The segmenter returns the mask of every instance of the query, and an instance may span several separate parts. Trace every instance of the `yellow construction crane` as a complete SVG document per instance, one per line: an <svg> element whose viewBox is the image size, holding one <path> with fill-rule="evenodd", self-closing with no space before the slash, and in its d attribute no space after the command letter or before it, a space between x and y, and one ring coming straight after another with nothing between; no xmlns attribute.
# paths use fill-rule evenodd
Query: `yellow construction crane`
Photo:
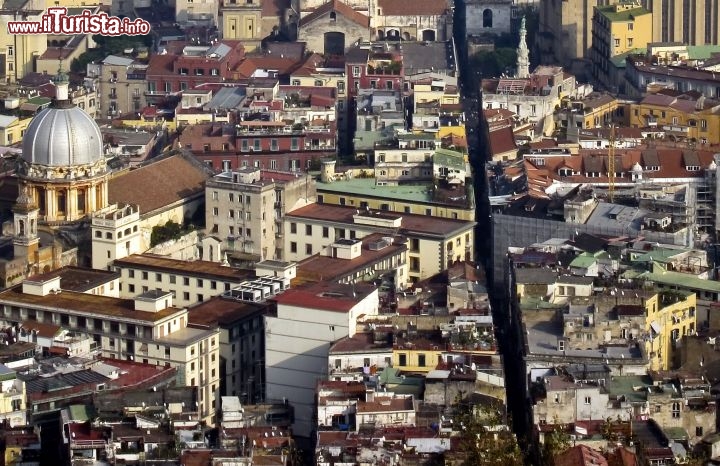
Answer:
<svg viewBox="0 0 720 466"><path fill-rule="evenodd" d="M614 200L615 176L616 176L615 165L615 129L614 125L611 125L610 130L609 142L608 157L608 191L609 201L611 204Z"/></svg>

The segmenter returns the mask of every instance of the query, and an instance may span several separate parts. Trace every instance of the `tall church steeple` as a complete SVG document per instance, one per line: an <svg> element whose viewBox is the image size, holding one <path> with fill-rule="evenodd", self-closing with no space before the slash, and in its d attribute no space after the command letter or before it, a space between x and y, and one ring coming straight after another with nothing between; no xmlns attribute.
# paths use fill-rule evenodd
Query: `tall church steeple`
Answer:
<svg viewBox="0 0 720 466"><path fill-rule="evenodd" d="M22 257L27 257L30 264L35 262L35 253L38 249L39 245L39 238L37 228L39 208L30 195L27 185L20 185L20 193L15 204L12 209L14 218L14 222L15 232L13 240L15 258Z"/></svg>
<svg viewBox="0 0 720 466"><path fill-rule="evenodd" d="M519 34L520 38L517 53L517 59L516 78L525 78L529 77L529 52L526 41L526 23L524 15L521 21L521 23Z"/></svg>

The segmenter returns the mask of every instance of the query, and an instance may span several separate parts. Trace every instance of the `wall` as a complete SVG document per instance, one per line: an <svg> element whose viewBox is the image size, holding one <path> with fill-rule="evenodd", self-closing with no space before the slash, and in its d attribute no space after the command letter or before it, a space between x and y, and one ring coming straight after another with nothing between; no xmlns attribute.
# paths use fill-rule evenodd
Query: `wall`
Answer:
<svg viewBox="0 0 720 466"><path fill-rule="evenodd" d="M173 304L178 307L188 307L221 294L231 287L239 284L240 280L228 280L204 278L182 274L180 271L174 274L164 272L144 271L138 268L133 269L124 267L120 269L122 283L121 298L132 298L147 290L158 289L173 293Z"/></svg>
<svg viewBox="0 0 720 466"><path fill-rule="evenodd" d="M345 18L341 14L337 14L336 20L331 22L327 14L310 23L300 27L298 41L302 41L307 43L307 50L319 53L324 53L324 43L325 33L332 32L343 32L345 35L345 49L348 50L357 40L368 41L371 39L370 28L362 26Z"/></svg>
<svg viewBox="0 0 720 466"><path fill-rule="evenodd" d="M309 309L286 305L279 305L277 317L265 316L266 348L265 354L267 398L275 400L286 399L294 406L295 420L292 433L304 437L309 436L314 427L313 419L315 412L314 400L316 386L318 379L327 377L327 367L329 343L336 341L354 334L356 317L361 314L377 315L378 297L376 290L354 306L350 312L334 312Z"/></svg>
<svg viewBox="0 0 720 466"><path fill-rule="evenodd" d="M466 3L466 31L468 35L473 35L492 34L497 35L511 33L511 17L512 1L500 2L496 0L472 0ZM485 27L483 21L483 12L489 9L492 13L492 27Z"/></svg>

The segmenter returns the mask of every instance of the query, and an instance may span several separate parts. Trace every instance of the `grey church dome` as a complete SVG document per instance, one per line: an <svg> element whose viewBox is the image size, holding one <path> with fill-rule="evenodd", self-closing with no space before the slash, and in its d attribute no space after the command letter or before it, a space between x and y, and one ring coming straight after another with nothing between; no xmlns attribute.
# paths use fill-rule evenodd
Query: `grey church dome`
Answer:
<svg viewBox="0 0 720 466"><path fill-rule="evenodd" d="M24 160L31 164L51 166L71 166L93 164L104 158L103 143L102 135L98 126L90 116L78 107L71 105L53 105L45 109L33 118L23 137L23 147L22 156Z"/></svg>

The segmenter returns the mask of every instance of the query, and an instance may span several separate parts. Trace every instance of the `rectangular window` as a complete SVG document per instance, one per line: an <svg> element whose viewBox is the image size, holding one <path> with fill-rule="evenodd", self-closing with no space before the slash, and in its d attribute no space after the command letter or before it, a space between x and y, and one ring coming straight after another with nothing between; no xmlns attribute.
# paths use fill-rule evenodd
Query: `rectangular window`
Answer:
<svg viewBox="0 0 720 466"><path fill-rule="evenodd" d="M306 254L309 256L313 254L312 249L312 245L310 244L306 244Z"/></svg>
<svg viewBox="0 0 720 466"><path fill-rule="evenodd" d="M589 396L585 396L584 399L584 404L586 405L590 405L591 403L591 397Z"/></svg>
<svg viewBox="0 0 720 466"><path fill-rule="evenodd" d="M306 231L306 235L308 236L312 236L312 225L306 225L305 229Z"/></svg>
<svg viewBox="0 0 720 466"><path fill-rule="evenodd" d="M253 150L256 151L260 151L261 149L261 143L260 139L254 139L253 144Z"/></svg>
<svg viewBox="0 0 720 466"><path fill-rule="evenodd" d="M424 354L419 354L418 357L418 366L421 367L425 367L426 365L426 355Z"/></svg>
<svg viewBox="0 0 720 466"><path fill-rule="evenodd" d="M291 241L290 246L291 253L297 253L297 242L292 242Z"/></svg>
<svg viewBox="0 0 720 466"><path fill-rule="evenodd" d="M328 238L329 236L329 227L323 227L322 230L322 234L323 238Z"/></svg>
<svg viewBox="0 0 720 466"><path fill-rule="evenodd" d="M399 354L399 366L406 366L407 364L407 355L405 354Z"/></svg>

